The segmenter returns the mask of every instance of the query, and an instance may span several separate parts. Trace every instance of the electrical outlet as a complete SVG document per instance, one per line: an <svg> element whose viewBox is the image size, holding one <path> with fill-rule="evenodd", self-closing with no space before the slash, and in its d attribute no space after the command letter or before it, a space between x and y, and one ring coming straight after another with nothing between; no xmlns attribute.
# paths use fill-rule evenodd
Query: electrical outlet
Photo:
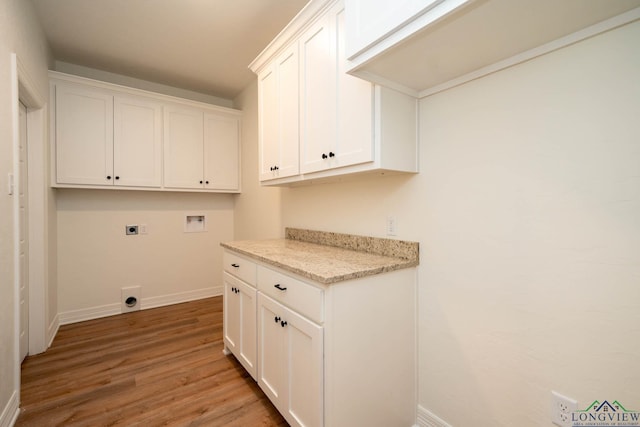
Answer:
<svg viewBox="0 0 640 427"><path fill-rule="evenodd" d="M573 412L577 411L577 401L568 397L562 395L552 390L551 403L551 418L553 423L561 427L570 427L573 425L572 420L572 416Z"/></svg>
<svg viewBox="0 0 640 427"><path fill-rule="evenodd" d="M391 236L395 236L397 233L397 221L395 216L387 216L387 235Z"/></svg>

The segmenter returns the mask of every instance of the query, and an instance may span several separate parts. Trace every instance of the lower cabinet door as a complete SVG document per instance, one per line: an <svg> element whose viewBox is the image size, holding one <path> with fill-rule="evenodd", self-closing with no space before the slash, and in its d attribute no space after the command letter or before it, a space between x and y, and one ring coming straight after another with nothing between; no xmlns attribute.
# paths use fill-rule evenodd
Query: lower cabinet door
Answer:
<svg viewBox="0 0 640 427"><path fill-rule="evenodd" d="M295 426L318 427L323 426L323 328L296 313L261 293L258 294L258 307L259 385L291 425Z"/></svg>
<svg viewBox="0 0 640 427"><path fill-rule="evenodd" d="M224 273L224 321L224 342L227 347L255 380L257 376L257 368L256 359L257 351L256 328L256 289L227 273Z"/></svg>
<svg viewBox="0 0 640 427"><path fill-rule="evenodd" d="M284 328L287 358L286 373L288 393L288 398L286 404L287 418L292 425L312 427L319 427L323 425L323 410L324 406L323 393L324 388L323 351L323 328L303 317L287 309L286 320L288 325Z"/></svg>
<svg viewBox="0 0 640 427"><path fill-rule="evenodd" d="M259 292L258 297L258 352L259 356L258 365L258 384L278 409L283 412L282 403L286 401L286 389L285 370L286 358L283 328L285 311L284 307Z"/></svg>

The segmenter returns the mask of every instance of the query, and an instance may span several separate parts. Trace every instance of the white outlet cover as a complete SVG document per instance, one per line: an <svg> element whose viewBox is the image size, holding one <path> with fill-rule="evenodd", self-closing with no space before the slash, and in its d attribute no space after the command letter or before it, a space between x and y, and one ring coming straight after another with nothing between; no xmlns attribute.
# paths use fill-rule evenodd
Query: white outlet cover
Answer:
<svg viewBox="0 0 640 427"><path fill-rule="evenodd" d="M551 393L551 421L556 425L562 427L573 427L572 416L573 412L577 411L578 406L578 402L557 392L553 391Z"/></svg>

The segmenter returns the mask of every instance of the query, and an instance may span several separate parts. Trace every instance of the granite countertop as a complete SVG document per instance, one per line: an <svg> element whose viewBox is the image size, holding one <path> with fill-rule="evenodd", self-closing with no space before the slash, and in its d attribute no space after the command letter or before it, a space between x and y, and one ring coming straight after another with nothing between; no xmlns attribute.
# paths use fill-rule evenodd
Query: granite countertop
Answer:
<svg viewBox="0 0 640 427"><path fill-rule="evenodd" d="M286 239L254 240L245 240L220 243L224 248L324 284L331 284L343 281L415 266L419 264L418 243L396 240L290 228L285 228Z"/></svg>

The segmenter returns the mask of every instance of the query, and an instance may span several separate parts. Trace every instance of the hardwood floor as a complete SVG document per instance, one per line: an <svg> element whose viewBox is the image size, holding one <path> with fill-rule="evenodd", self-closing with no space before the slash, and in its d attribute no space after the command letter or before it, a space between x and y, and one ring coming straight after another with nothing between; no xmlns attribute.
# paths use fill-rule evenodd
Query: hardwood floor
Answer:
<svg viewBox="0 0 640 427"><path fill-rule="evenodd" d="M222 296L207 299L62 326L49 350L42 354L28 357L22 365L21 412L15 426L244 426L288 426L284 420L252 379L235 359L222 355Z"/></svg>

